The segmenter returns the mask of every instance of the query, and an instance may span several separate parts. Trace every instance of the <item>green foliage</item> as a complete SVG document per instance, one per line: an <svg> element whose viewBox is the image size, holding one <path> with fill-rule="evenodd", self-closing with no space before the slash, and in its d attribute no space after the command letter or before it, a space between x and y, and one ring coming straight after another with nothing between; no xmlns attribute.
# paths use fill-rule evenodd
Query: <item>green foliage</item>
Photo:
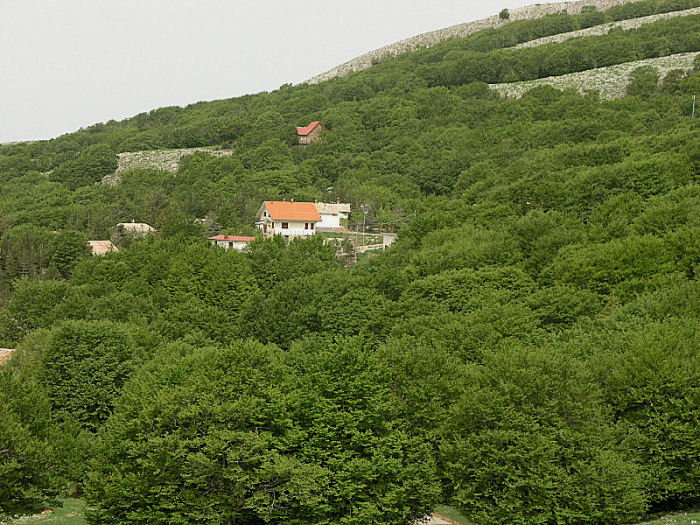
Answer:
<svg viewBox="0 0 700 525"><path fill-rule="evenodd" d="M104 144L98 144L87 147L77 158L66 161L55 168L51 174L52 179L65 183L70 187L75 187L99 181L104 176L113 172L117 166L117 158L112 148Z"/></svg>
<svg viewBox="0 0 700 525"><path fill-rule="evenodd" d="M627 97L610 101L542 87L517 100L500 99L487 83L523 80L698 49L698 16L669 19L635 29L531 48L507 49L525 41L608 22L699 6L698 0L641 0L612 8L515 21L380 62L369 70L316 85L284 86L274 92L152 111L122 122L101 124L45 142L0 146L0 346L20 349L0 375L1 425L11 449L0 505L26 508L69 484L88 488L95 523L348 523L407 523L427 513L439 498L458 507L477 523L620 523L650 509L688 506L698 495L697 321L700 316L700 213L698 133L689 106L700 85L698 74L636 72ZM282 238L254 241L244 253L213 248L204 239L213 233L250 234L261 200L350 201L353 211L349 227L400 229L397 243L344 269L320 236L285 244ZM126 170L117 186L95 183L114 170L117 152L195 146L230 147L231 156L190 155L175 174L153 170ZM158 233L143 239L123 239L118 254L86 257L85 240L117 238L115 224L133 219L154 225ZM294 126L314 120L329 126L322 142L302 149L295 145ZM38 474L35 459L43 455L49 470Z"/></svg>
<svg viewBox="0 0 700 525"><path fill-rule="evenodd" d="M106 322L67 321L55 325L50 332L43 335L39 348L31 349L41 355L42 366L39 376L41 381L46 384L55 417L59 420L70 418L75 419L87 429L96 430L108 417L123 385L135 368L134 361L138 355L136 344L128 330L114 323Z"/></svg>
<svg viewBox="0 0 700 525"><path fill-rule="evenodd" d="M643 476L619 443L615 430L608 423L600 391L591 387L591 377L584 364L556 350L516 349L491 354L482 367L472 370L461 398L456 404L446 425L447 437L442 447L445 474L453 483L453 499L466 514L481 523L619 523L641 514L646 508Z"/></svg>
<svg viewBox="0 0 700 525"><path fill-rule="evenodd" d="M653 68L648 67L644 68L639 68L633 71L630 76L630 83L627 90L628 95L637 96L648 97L657 91L659 83L659 77L658 72Z"/></svg>
<svg viewBox="0 0 700 525"><path fill-rule="evenodd" d="M700 443L697 439L700 428L697 416L700 406L700 337L696 320L663 324L653 324L626 334L612 334L601 342L602 349L595 360L595 367L607 403L612 407L614 418L639 436L635 448L646 471L646 482L652 503L669 502L684 505L692 504L700 495Z"/></svg>
<svg viewBox="0 0 700 525"><path fill-rule="evenodd" d="M50 408L46 397L39 384L35 381L27 380L17 373L18 369L11 365L6 365L0 372L0 520L41 509L42 503L55 497L58 493L61 480L58 474L55 452L50 442L46 439L50 426Z"/></svg>
<svg viewBox="0 0 700 525"><path fill-rule="evenodd" d="M50 460L51 451L47 443L35 437L6 407L3 402L0 406L0 441L2 445L0 457L0 518L6 518L41 509L41 504L58 493L51 471Z"/></svg>
<svg viewBox="0 0 700 525"><path fill-rule="evenodd" d="M96 508L89 513L91 521L118 523L216 523L229 522L266 523L376 523L399 524L428 511L436 494L415 489L432 480L430 458L391 421L392 406L383 385L376 383L362 348L350 342L326 349L297 347L288 360L273 348L254 343L238 342L229 347L197 350L176 346L140 371L128 388L117 412L105 428L102 444L87 491ZM136 490L140 495L137 502L131 498Z"/></svg>

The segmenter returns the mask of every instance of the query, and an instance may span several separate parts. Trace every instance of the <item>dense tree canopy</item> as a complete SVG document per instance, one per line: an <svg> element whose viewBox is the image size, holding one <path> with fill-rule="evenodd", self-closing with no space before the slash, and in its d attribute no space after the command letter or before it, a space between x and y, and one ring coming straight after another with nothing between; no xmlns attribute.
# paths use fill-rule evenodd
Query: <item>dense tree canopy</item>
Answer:
<svg viewBox="0 0 700 525"><path fill-rule="evenodd" d="M521 80L684 51L699 51L698 16L669 19L629 30L526 49L509 49L520 42L607 22L696 7L692 0L642 0L610 9L516 21L379 63L370 70L316 85L284 86L271 93L155 110L124 121L96 125L50 141L0 146L0 347L18 348L0 375L0 516L33 510L68 487L87 494L91 523L282 523L407 525L443 502L459 507L475 524L611 524L628 522L651 510L689 507L700 499L700 339L700 140L690 101L700 88L700 73L635 71L626 97L614 101L541 86L517 100L500 99L487 82ZM217 249L206 242L208 233L250 233L261 200L342 200L353 205L353 219L372 229L399 229L398 241L384 253L363 257L350 268L322 238L255 240L244 253ZM119 152L197 146L232 148L231 156L190 155L174 173L141 168L122 172L118 185L97 182L113 172ZM329 126L322 142L299 148L293 127L315 120ZM134 219L152 224L159 232L143 239L119 235L114 225ZM114 239L121 251L97 258L87 255L87 239Z"/></svg>

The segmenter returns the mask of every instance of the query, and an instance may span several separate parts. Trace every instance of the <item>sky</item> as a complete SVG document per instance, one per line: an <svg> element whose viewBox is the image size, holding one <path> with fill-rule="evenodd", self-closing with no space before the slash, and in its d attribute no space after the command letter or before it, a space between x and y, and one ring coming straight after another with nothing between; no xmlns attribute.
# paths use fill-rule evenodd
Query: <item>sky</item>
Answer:
<svg viewBox="0 0 700 525"><path fill-rule="evenodd" d="M47 139L97 123L122 119L157 108L232 97L276 89L284 83L298 83L371 50L414 35L496 14L504 7L513 9L533 2L522 0L111 0L0 0L0 142Z"/></svg>

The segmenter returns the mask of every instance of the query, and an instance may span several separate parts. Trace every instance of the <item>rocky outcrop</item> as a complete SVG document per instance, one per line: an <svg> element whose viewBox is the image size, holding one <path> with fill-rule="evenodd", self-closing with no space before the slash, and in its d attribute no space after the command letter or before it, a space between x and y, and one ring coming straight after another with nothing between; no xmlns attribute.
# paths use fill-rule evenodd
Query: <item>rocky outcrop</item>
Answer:
<svg viewBox="0 0 700 525"><path fill-rule="evenodd" d="M560 43L577 37L606 35L610 30L618 28L625 30L636 29L645 25L664 20L685 16L696 15L700 14L700 7L690 9L660 14L645 17L604 24L581 30L559 34L534 40L520 44L513 49L517 49L540 46L551 43Z"/></svg>
<svg viewBox="0 0 700 525"><path fill-rule="evenodd" d="M174 173L178 171L180 162L184 157L197 153L206 153L212 156L219 157L232 156L232 150L214 150L203 148L193 148L191 149L165 150L131 152L127 152L118 154L118 166L116 172L118 174L124 171L135 169L152 169Z"/></svg>
<svg viewBox="0 0 700 525"><path fill-rule="evenodd" d="M120 174L125 171L137 169L150 169L175 173L178 171L182 159L187 156L197 153L205 153L215 157L225 157L233 155L233 150L214 150L206 148L190 148L192 149L160 150L133 152L126 152L118 154L118 166L114 174L103 177L103 183L110 184L117 184L120 180Z"/></svg>
<svg viewBox="0 0 700 525"><path fill-rule="evenodd" d="M629 85L631 73L636 69L642 67L651 67L657 70L662 78L671 71L676 70L689 71L693 69L695 60L700 54L699 52L692 52L632 62L580 72L554 77L550 77L530 81L501 84L493 84L488 87L508 98L519 98L532 89L539 86L548 85L558 89L575 89L580 92L597 91L602 99L612 99L624 96Z"/></svg>
<svg viewBox="0 0 700 525"><path fill-rule="evenodd" d="M599 10L605 10L621 4L635 2L641 0L579 0L581 1L546 4L537 4L511 10L509 20L503 20L497 15L484 19L457 25L409 38L370 52L345 63L325 73L315 76L305 83L314 84L370 68L373 64L384 59L421 48L431 47L452 38L463 38L478 31L495 28L510 22L518 20L541 18L546 15L565 11L570 14L580 13L585 7L594 6Z"/></svg>

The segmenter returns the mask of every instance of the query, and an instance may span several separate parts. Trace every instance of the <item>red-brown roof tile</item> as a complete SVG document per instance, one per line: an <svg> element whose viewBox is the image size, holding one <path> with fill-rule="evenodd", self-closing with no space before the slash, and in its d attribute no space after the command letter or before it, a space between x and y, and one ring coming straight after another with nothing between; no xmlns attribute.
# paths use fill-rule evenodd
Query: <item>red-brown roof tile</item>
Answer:
<svg viewBox="0 0 700 525"><path fill-rule="evenodd" d="M321 122L315 121L311 122L308 126L304 127L298 127L296 128L298 136L306 136L308 135L319 125L325 128Z"/></svg>
<svg viewBox="0 0 700 525"><path fill-rule="evenodd" d="M265 201L264 204L272 220L282 220L301 221L318 222L322 220L315 204L311 202L298 202L276 201Z"/></svg>
<svg viewBox="0 0 700 525"><path fill-rule="evenodd" d="M223 235L216 235L218 236L209 237L208 240L217 241L240 242L251 242L255 240L255 237L245 236Z"/></svg>

